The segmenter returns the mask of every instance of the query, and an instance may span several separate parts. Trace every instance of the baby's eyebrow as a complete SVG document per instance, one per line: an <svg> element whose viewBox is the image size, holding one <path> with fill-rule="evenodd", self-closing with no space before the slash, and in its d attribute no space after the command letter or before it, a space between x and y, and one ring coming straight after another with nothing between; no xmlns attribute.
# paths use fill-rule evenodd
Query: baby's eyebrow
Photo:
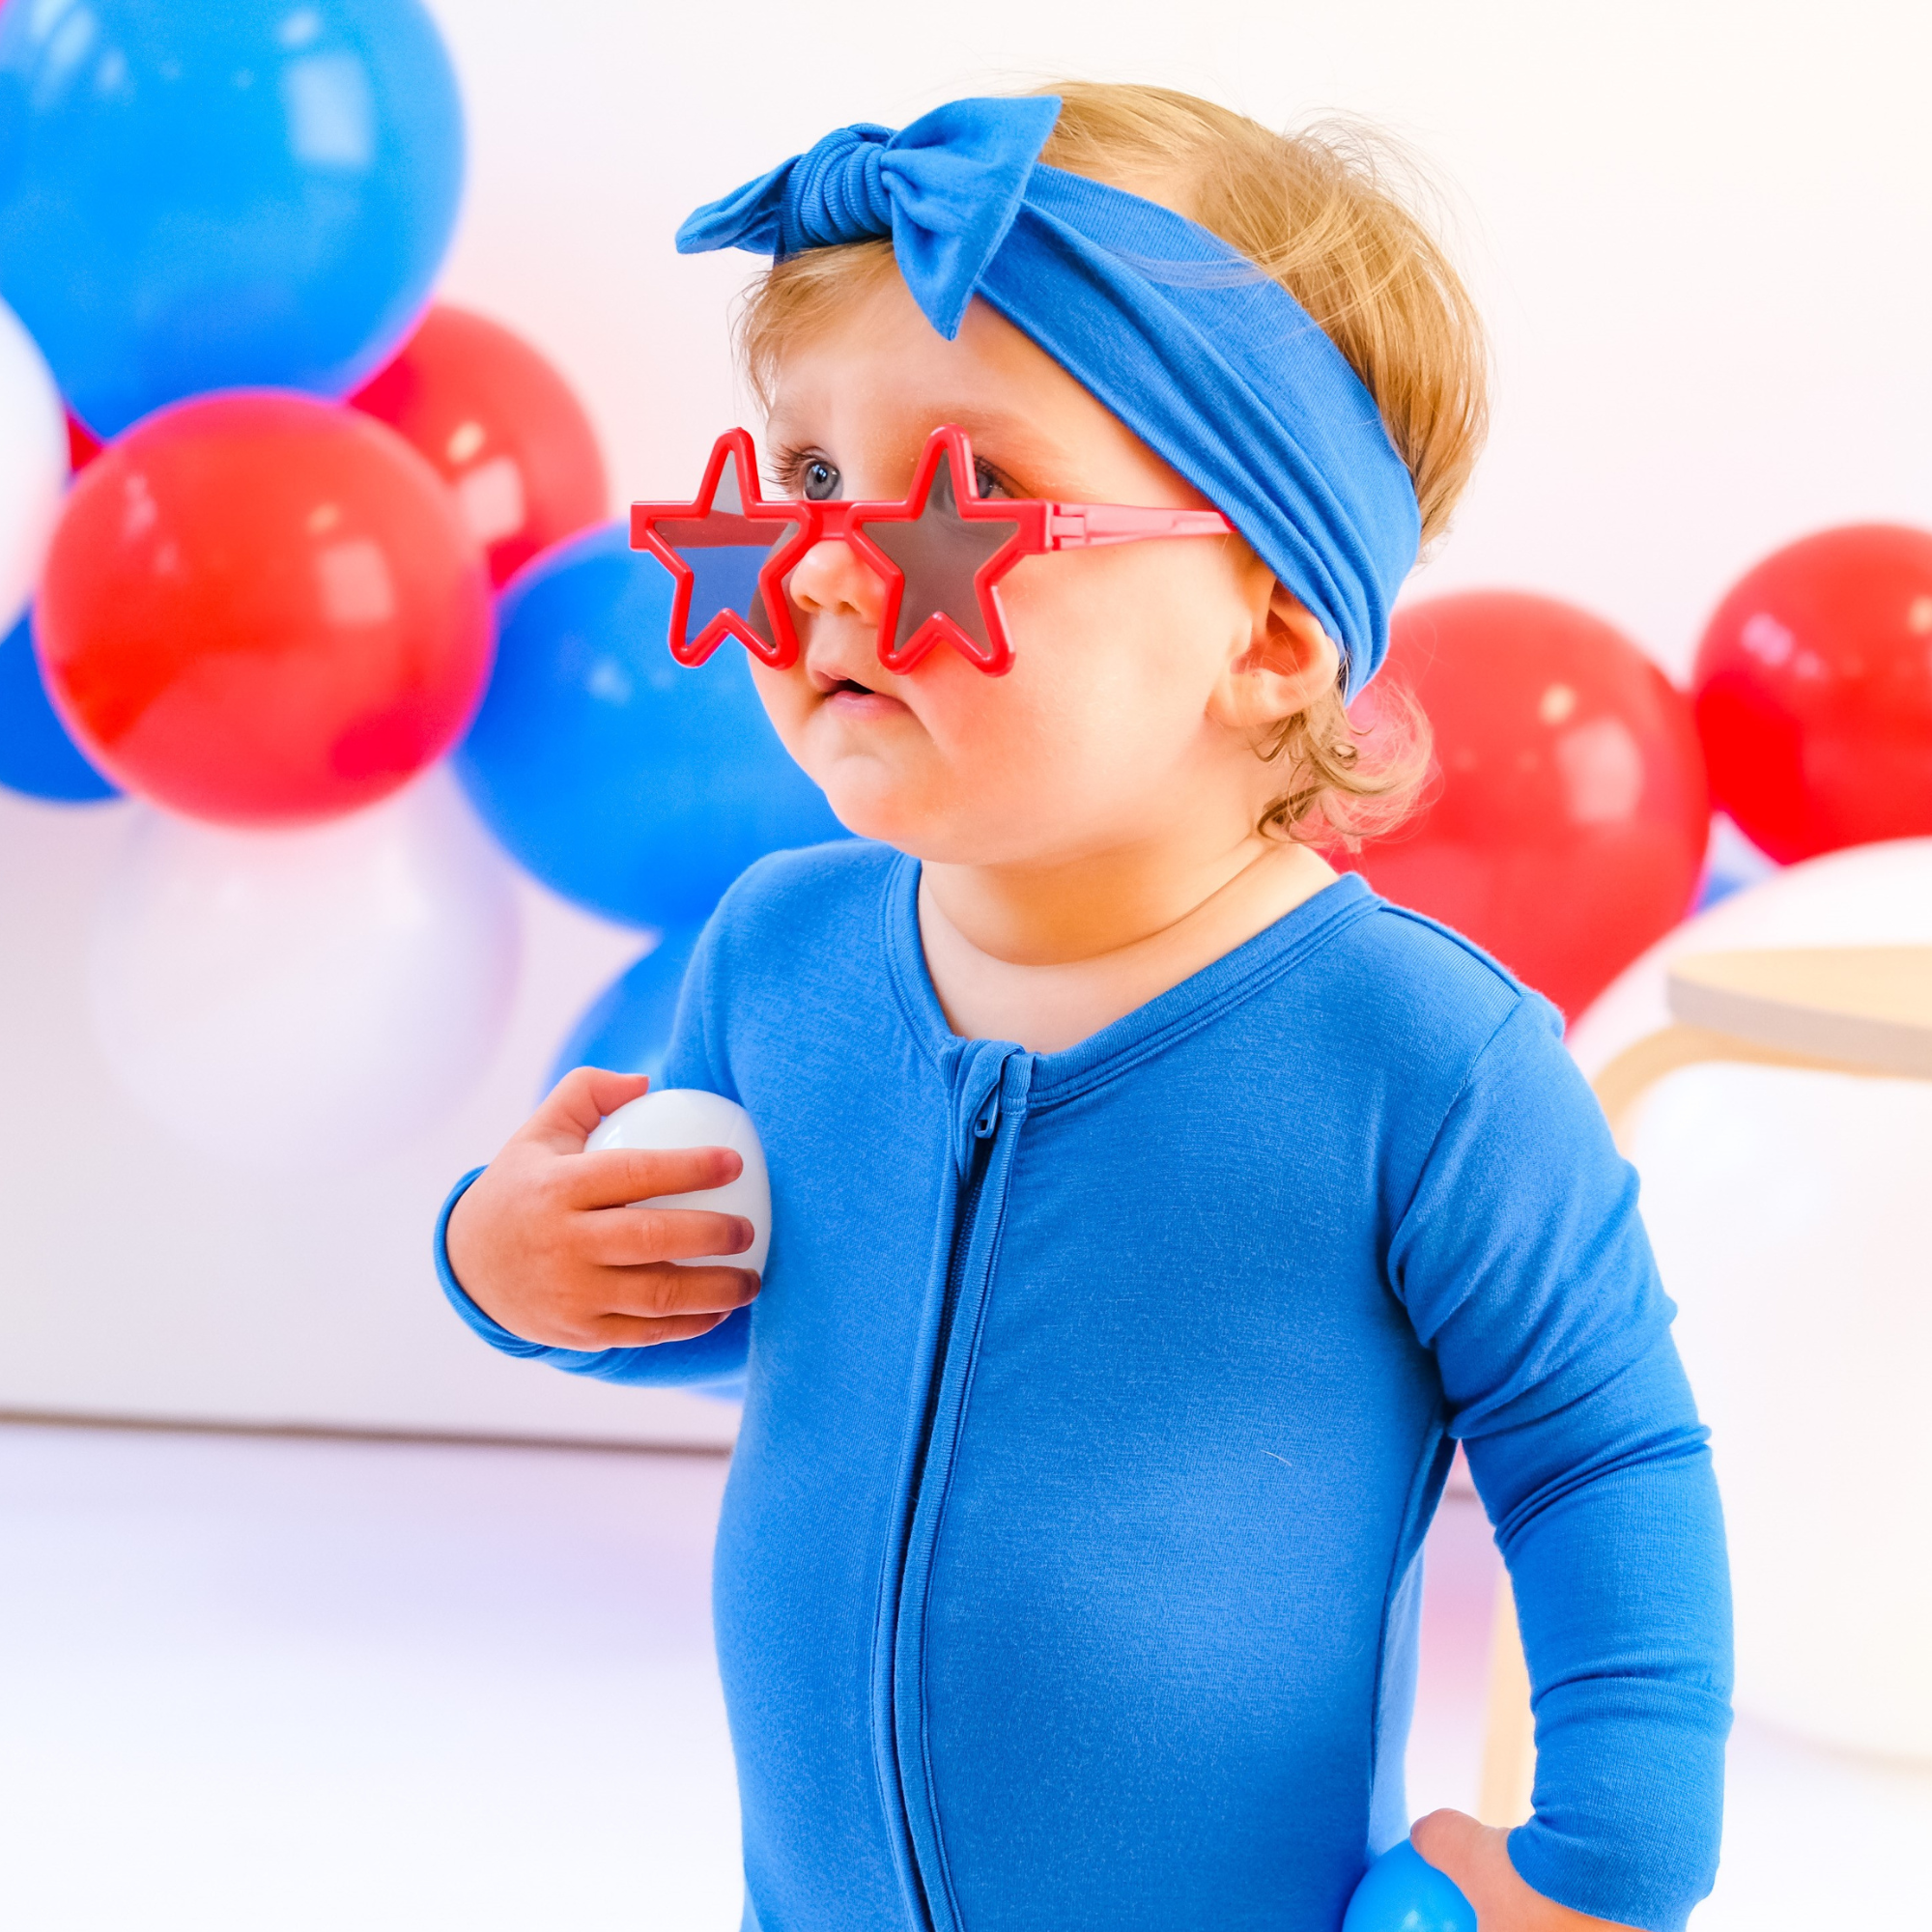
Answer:
<svg viewBox="0 0 1932 1932"><path fill-rule="evenodd" d="M1034 420L1020 413L963 404L949 407L935 406L924 428L917 432L913 440L922 444L931 429L947 423L964 430L979 451L980 443L997 444L1001 457L1028 469L1039 468L1056 472L1073 464L1073 453L1055 439L1041 434Z"/></svg>
<svg viewBox="0 0 1932 1932"><path fill-rule="evenodd" d="M979 455L997 456L1002 464L1058 478L1077 467L1074 454L1052 437L1043 436L1025 414L977 404L941 402L900 413L892 425L868 425L865 440L910 467L934 428L950 424L964 430ZM772 446L816 440L799 433L805 425L781 407L770 412L765 432Z"/></svg>

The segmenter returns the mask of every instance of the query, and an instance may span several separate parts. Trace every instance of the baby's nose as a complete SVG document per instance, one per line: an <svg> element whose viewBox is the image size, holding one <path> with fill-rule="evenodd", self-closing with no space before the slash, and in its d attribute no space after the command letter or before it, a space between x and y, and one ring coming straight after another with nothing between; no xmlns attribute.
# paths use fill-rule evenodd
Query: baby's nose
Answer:
<svg viewBox="0 0 1932 1932"><path fill-rule="evenodd" d="M811 546L787 579L786 590L791 603L806 614L847 615L874 625L882 611L884 587L879 578L844 539L827 539Z"/></svg>

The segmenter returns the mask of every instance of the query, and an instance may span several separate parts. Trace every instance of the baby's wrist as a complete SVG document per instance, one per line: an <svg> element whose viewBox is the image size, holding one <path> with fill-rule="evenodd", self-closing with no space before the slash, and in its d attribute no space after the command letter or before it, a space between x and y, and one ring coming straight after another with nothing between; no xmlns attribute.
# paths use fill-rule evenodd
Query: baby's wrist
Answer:
<svg viewBox="0 0 1932 1932"><path fill-rule="evenodd" d="M471 1237L473 1233L475 1184L472 1179L451 1205L443 1227L443 1259L452 1282L480 1309L489 1314L476 1292L478 1255Z"/></svg>

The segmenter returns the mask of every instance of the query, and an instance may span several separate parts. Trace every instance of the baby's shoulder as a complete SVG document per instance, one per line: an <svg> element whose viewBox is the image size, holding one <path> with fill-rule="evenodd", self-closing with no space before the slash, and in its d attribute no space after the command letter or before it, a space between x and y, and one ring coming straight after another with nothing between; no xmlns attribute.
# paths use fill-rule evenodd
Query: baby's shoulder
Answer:
<svg viewBox="0 0 1932 1932"><path fill-rule="evenodd" d="M1435 919L1371 895L1363 912L1323 952L1321 966L1336 1009L1353 1037L1419 1073L1426 1065L1434 1085L1446 1076L1453 1087L1496 1042L1519 1043L1534 1058L1562 1053L1563 1018L1552 1004L1466 936Z"/></svg>
<svg viewBox="0 0 1932 1932"><path fill-rule="evenodd" d="M841 962L848 966L879 945L882 912L891 876L901 857L893 848L870 840L848 838L810 847L775 852L757 861L731 885L711 919L707 949L715 964L728 971L734 963L754 962L764 978L789 961Z"/></svg>

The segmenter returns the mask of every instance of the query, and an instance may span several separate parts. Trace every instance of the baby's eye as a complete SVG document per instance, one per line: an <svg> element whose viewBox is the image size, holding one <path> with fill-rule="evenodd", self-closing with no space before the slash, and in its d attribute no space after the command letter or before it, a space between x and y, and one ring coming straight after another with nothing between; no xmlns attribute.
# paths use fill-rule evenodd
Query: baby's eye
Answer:
<svg viewBox="0 0 1932 1932"><path fill-rule="evenodd" d="M1013 494L995 471L982 460L975 458L976 485L979 497L983 499L1004 497L1009 497Z"/></svg>
<svg viewBox="0 0 1932 1932"><path fill-rule="evenodd" d="M822 457L808 457L798 466L799 489L805 499L816 501L828 500L838 497L842 479L838 469Z"/></svg>

